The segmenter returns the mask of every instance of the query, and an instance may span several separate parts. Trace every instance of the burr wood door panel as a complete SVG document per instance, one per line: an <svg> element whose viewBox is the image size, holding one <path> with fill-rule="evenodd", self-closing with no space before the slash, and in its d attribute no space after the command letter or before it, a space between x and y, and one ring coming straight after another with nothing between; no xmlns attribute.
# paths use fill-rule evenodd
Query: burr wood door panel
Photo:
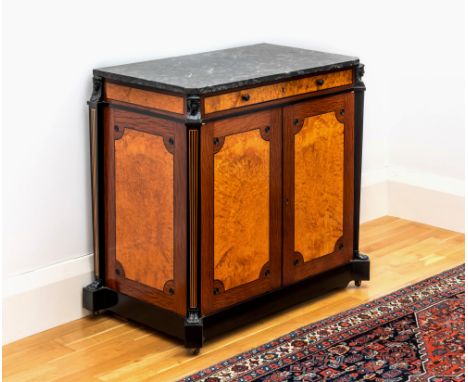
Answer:
<svg viewBox="0 0 468 382"><path fill-rule="evenodd" d="M284 108L283 119L283 159L284 163L283 228L283 284L286 285L349 262L352 257L352 235L353 176L354 156L353 143L354 116L353 112L354 93L348 93L301 103Z"/></svg>
<svg viewBox="0 0 468 382"><path fill-rule="evenodd" d="M202 299L203 313L207 314L281 286L281 118L281 110L275 109L209 123L202 128L201 158L202 210Z"/></svg>
<svg viewBox="0 0 468 382"><path fill-rule="evenodd" d="M108 112L108 120L106 124L106 180L107 246L106 277L108 284L123 293L183 314L185 309L185 226L185 145L184 127L172 122L140 114L114 109Z"/></svg>

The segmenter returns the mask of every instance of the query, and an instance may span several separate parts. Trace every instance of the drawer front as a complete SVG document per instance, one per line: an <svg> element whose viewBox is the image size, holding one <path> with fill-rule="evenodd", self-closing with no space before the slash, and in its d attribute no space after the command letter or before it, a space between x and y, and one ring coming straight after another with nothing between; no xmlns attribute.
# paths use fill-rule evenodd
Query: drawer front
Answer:
<svg viewBox="0 0 468 382"><path fill-rule="evenodd" d="M342 71L318 75L310 77L269 85L208 97L204 101L204 108L205 114L256 104L269 101L326 89L352 84L352 69Z"/></svg>

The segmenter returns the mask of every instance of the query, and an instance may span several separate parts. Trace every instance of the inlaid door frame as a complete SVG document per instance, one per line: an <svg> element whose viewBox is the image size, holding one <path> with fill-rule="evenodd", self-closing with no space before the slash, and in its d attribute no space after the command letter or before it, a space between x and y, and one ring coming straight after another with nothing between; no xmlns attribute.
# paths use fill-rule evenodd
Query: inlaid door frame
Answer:
<svg viewBox="0 0 468 382"><path fill-rule="evenodd" d="M184 125L177 122L107 106L104 111L104 155L105 159L104 178L104 192L105 196L104 205L105 216L104 223L105 228L106 282L108 286L122 293L162 307L184 316L186 312L186 286L187 238L186 234L187 226L186 220L187 196L186 131ZM115 148L116 142L124 137L127 130L133 132L161 137L164 145L161 149L166 151L172 155L173 171L173 201L173 242L172 246L173 250L172 276L166 281L161 289L152 287L141 282L126 277L124 267L116 260L116 247L118 238L116 228L116 163ZM157 178L157 174L150 174L148 176ZM151 253L146 254L151 258Z"/></svg>
<svg viewBox="0 0 468 382"><path fill-rule="evenodd" d="M202 264L201 290L202 312L206 315L277 288L281 287L281 180L282 176L281 155L281 108L251 113L233 118L216 120L208 123L201 128L201 260ZM215 157L223 148L224 142L229 142L230 138L254 131L258 133L258 137L269 143L269 259L258 271L258 278L242 285L238 285L225 290L222 281L215 279L214 251L215 247L215 213L214 209L215 201ZM251 227L255 227L254 220Z"/></svg>
<svg viewBox="0 0 468 382"><path fill-rule="evenodd" d="M354 162L354 91L337 95L297 103L283 108L283 259L283 285L288 285L314 275L350 262L353 257L353 244ZM343 208L342 225L343 235L337 241L331 252L305 262L302 254L296 251L295 246L295 135L301 131L305 119L333 112L336 120L344 125L343 191ZM317 205L318 211L325 206Z"/></svg>

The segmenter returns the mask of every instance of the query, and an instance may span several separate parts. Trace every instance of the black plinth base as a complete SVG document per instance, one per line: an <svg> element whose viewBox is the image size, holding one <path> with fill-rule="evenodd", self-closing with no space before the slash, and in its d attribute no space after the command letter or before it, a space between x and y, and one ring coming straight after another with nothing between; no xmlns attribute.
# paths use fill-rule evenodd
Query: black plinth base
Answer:
<svg viewBox="0 0 468 382"><path fill-rule="evenodd" d="M107 309L115 305L119 302L117 293L109 288L102 286L102 280L97 280L83 288L83 307L88 310L89 310L95 314L102 310Z"/></svg>
<svg viewBox="0 0 468 382"><path fill-rule="evenodd" d="M353 280L358 287L362 281L369 280L370 264L368 257L357 252L351 263L297 283L250 300L209 316L199 317L196 311L191 311L184 317L172 312L119 293L93 283L83 289L83 305L86 309L96 312L103 310L107 310L125 318L142 324L176 338L183 340L186 348L200 349L204 341L238 327L294 305L316 297L334 289L344 288Z"/></svg>

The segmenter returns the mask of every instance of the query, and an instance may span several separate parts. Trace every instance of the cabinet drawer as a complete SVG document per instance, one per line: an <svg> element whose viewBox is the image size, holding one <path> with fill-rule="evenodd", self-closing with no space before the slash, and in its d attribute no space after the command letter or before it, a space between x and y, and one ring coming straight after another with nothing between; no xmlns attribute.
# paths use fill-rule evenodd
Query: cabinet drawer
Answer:
<svg viewBox="0 0 468 382"><path fill-rule="evenodd" d="M207 97L204 101L204 108L205 114L236 108L288 97L326 89L341 86L352 84L352 69L324 74L314 76L295 80L287 81L229 93Z"/></svg>

